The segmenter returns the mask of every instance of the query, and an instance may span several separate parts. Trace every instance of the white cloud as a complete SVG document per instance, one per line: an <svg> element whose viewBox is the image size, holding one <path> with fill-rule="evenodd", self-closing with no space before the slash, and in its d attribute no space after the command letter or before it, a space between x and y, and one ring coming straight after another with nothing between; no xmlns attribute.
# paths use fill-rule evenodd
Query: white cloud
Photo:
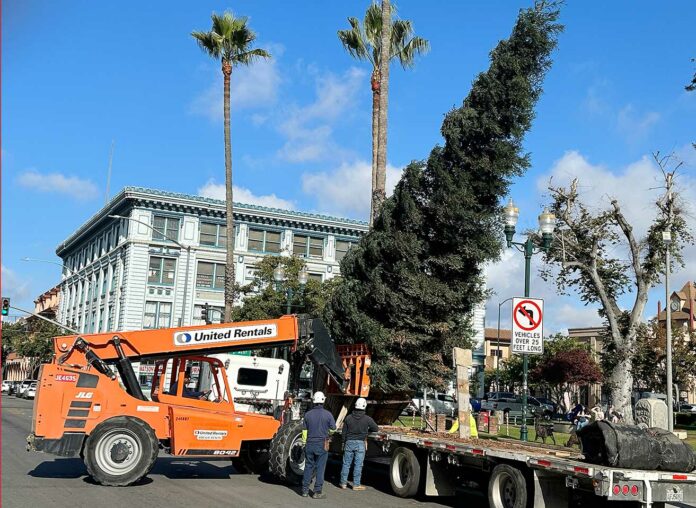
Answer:
<svg viewBox="0 0 696 508"><path fill-rule="evenodd" d="M5 296L19 300L27 300L31 295L28 281L23 281L14 271L3 265L1 266L2 286L2 290L3 296Z"/></svg>
<svg viewBox="0 0 696 508"><path fill-rule="evenodd" d="M92 181L73 176L66 176L61 173L50 173L42 174L32 168L20 174L17 179L18 184L23 187L36 191L46 193L52 193L68 195L78 200L86 201L95 198L98 194L98 190L96 186Z"/></svg>
<svg viewBox="0 0 696 508"><path fill-rule="evenodd" d="M306 106L293 105L281 114L282 118L278 123L278 130L287 140L277 154L283 160L296 163L324 160L343 153L332 139L333 123L343 117L354 105L360 87L366 86L365 71L352 67L339 76L330 73L316 78L316 99Z"/></svg>
<svg viewBox="0 0 696 508"><path fill-rule="evenodd" d="M660 113L650 111L642 114L636 111L632 104L628 104L619 111L617 115L617 127L620 133L629 141L638 141L644 139L648 134L651 128L660 120Z"/></svg>
<svg viewBox="0 0 696 508"><path fill-rule="evenodd" d="M235 202L264 206L274 208L286 209L289 210L295 208L295 204L291 201L280 198L274 194L264 195L255 195L249 189L233 185L233 198ZM211 179L198 189L198 194L202 196L216 199L225 200L225 185L216 183L214 179Z"/></svg>
<svg viewBox="0 0 696 508"><path fill-rule="evenodd" d="M366 218L369 216L371 193L371 163L364 161L356 161L352 163L344 163L334 170L329 172L306 173L302 174L302 184L304 192L314 197L320 210L328 213ZM387 195L391 194L402 173L402 169L387 165Z"/></svg>
<svg viewBox="0 0 696 508"><path fill-rule="evenodd" d="M232 70L230 97L232 110L271 106L276 102L281 78L277 65L277 58L283 54L283 46L276 44L271 44L266 47L271 54L272 58L258 60L248 66L237 67ZM211 85L192 100L189 109L191 113L208 117L212 120L217 121L223 118L223 78L218 64L212 67L206 66L210 75Z"/></svg>

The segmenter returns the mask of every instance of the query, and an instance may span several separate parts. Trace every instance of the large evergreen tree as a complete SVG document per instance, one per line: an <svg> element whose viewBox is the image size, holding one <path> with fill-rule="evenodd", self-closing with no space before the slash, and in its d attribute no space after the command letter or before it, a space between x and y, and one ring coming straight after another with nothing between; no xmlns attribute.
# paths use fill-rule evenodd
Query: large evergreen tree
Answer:
<svg viewBox="0 0 696 508"><path fill-rule="evenodd" d="M374 356L371 372L374 387L385 390L405 389L415 385L442 386L450 378L451 347L470 345L471 327L466 317L484 297L482 269L484 263L496 259L501 251L500 202L507 192L512 177L521 175L530 164L522 149L523 134L530 128L543 77L551 62L550 55L556 44L558 10L555 4L538 2L533 8L521 11L510 37L500 42L492 52L490 68L477 77L463 105L447 113L441 129L445 145L435 147L426 162L413 162L407 166L393 196L386 201L372 229L344 259L341 266L344 282L335 293L327 313L335 338L345 342L368 342Z"/></svg>

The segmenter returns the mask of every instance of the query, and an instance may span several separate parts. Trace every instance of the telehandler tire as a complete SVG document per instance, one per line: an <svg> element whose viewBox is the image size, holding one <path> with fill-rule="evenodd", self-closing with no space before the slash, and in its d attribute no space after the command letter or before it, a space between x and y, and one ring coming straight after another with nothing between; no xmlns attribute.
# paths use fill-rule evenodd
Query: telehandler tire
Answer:
<svg viewBox="0 0 696 508"><path fill-rule="evenodd" d="M159 449L159 443L152 428L141 420L131 417L114 417L99 424L87 438L84 448L84 462L89 474L95 482L105 486L128 486L138 481L147 475L153 466L157 457Z"/></svg>
<svg viewBox="0 0 696 508"><path fill-rule="evenodd" d="M278 479L292 485L299 485L302 481L305 464L304 444L302 441L302 420L298 421L292 421L281 426L271 441L270 450L270 472Z"/></svg>

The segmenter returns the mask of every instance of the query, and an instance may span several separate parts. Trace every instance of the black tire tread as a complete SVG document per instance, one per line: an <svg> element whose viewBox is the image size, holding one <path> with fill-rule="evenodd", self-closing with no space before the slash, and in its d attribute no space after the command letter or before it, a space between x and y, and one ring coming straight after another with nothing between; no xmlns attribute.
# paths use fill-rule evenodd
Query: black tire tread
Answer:
<svg viewBox="0 0 696 508"><path fill-rule="evenodd" d="M398 447L393 451L392 460L389 467L389 478L393 493L402 498L410 498L416 496L420 489L422 483L423 469L420 464L418 457L413 450L407 447ZM401 488L396 485L393 480L393 473L392 471L394 460L397 454L404 454L411 467L413 474L410 483Z"/></svg>
<svg viewBox="0 0 696 508"><path fill-rule="evenodd" d="M273 438L270 445L270 452L269 469L272 475L284 482L294 485L299 485L302 479L302 477L293 472L289 467L288 463L289 453L289 448L293 440L302 429L302 420L292 421L280 427Z"/></svg>
<svg viewBox="0 0 696 508"><path fill-rule="evenodd" d="M86 439L83 452L85 465L90 476L98 483L105 486L129 486L145 477L151 470L157 458L159 450L159 442L152 428L147 423L137 418L124 416L111 418L98 425ZM103 473L92 460L92 449L95 445L102 431L113 427L128 428L137 432L142 432L146 439L142 444L145 453L149 452L144 467L137 468L122 479L116 479Z"/></svg>
<svg viewBox="0 0 696 508"><path fill-rule="evenodd" d="M525 495L526 499L520 498L516 499L515 508L527 508L533 505L533 488L528 479L522 471L516 467L506 464L498 464L492 470L488 487L488 499L489 505L493 508L495 508L493 497L493 490L495 486L494 478L502 471L503 471L513 477L523 490L522 491Z"/></svg>

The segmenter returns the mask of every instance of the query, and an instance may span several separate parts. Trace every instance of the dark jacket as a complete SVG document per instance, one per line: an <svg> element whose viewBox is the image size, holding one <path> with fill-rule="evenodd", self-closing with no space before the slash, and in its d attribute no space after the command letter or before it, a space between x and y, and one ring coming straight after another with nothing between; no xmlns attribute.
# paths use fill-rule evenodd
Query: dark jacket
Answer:
<svg viewBox="0 0 696 508"><path fill-rule="evenodd" d="M307 429L307 443L323 443L329 436L329 430L336 430L336 424L333 415L328 411L323 408L323 406L319 405L306 413L303 422L303 429Z"/></svg>
<svg viewBox="0 0 696 508"><path fill-rule="evenodd" d="M354 440L363 441L365 440L369 432L375 432L379 431L379 428L372 418L366 415L364 410L354 410L351 414L347 416L344 422L342 430L343 443Z"/></svg>

